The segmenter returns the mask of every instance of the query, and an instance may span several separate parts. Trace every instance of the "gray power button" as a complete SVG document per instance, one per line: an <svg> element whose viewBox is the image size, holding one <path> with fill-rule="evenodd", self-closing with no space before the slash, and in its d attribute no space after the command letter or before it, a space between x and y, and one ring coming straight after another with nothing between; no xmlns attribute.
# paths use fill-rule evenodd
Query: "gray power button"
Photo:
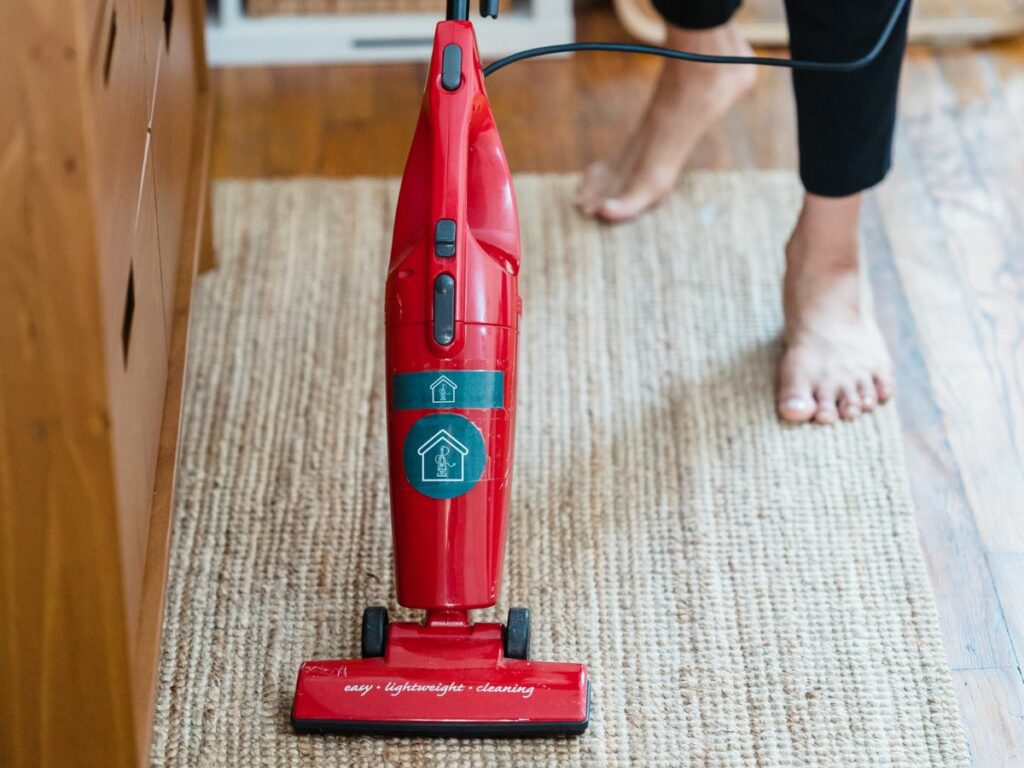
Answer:
<svg viewBox="0 0 1024 768"><path fill-rule="evenodd" d="M445 46L442 55L442 64L441 83L444 89L448 91L454 91L458 89L462 81L462 50L460 46L454 42Z"/></svg>

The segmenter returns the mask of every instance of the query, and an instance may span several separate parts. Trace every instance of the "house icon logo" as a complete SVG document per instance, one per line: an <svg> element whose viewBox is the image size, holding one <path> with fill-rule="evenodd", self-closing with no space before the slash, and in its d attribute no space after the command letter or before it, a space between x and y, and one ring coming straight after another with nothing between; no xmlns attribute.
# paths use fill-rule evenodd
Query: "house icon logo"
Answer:
<svg viewBox="0 0 1024 768"><path fill-rule="evenodd" d="M418 448L417 452L421 460L421 481L427 483L464 483L465 471L465 459L469 452L468 448L445 429L440 429Z"/></svg>
<svg viewBox="0 0 1024 768"><path fill-rule="evenodd" d="M402 465L407 482L422 495L435 499L453 499L468 493L480 482L487 464L487 446L480 428L471 420L447 408L418 419L409 429L404 438L402 448ZM427 391L426 383L421 383L417 390L421 398ZM463 387L463 394L472 391Z"/></svg>
<svg viewBox="0 0 1024 768"><path fill-rule="evenodd" d="M455 404L455 393L457 386L454 382L445 375L441 375L430 384L431 400L432 404Z"/></svg>

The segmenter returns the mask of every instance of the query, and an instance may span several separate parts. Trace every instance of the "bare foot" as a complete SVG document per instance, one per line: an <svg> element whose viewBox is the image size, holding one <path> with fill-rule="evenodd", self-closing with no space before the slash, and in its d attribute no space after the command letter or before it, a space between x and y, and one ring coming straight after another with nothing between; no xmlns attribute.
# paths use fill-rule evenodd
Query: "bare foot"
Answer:
<svg viewBox="0 0 1024 768"><path fill-rule="evenodd" d="M786 421L796 423L812 421L823 424L856 417L887 401L894 393L892 364L869 302L861 269L857 229L860 195L843 198L825 198L807 194L798 222L786 248L787 266L784 286L785 350L779 369L779 415Z"/></svg>
<svg viewBox="0 0 1024 768"><path fill-rule="evenodd" d="M716 122L752 87L756 79L755 67L747 65L716 65L669 60L664 63L655 91L643 117L631 136L608 157L589 166L585 172L577 193L577 203L585 214L614 222L631 218L657 203L672 189L679 174L700 138ZM701 53L725 55L752 55L752 49L735 31L730 23L710 30L685 30L670 26L666 47Z"/></svg>

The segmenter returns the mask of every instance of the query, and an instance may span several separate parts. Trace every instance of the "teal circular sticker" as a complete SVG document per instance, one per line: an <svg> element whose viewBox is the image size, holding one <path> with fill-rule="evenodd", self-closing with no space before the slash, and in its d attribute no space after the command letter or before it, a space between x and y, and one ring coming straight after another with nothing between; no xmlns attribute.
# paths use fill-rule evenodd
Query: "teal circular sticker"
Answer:
<svg viewBox="0 0 1024 768"><path fill-rule="evenodd" d="M438 413L423 417L413 424L406 437L403 448L403 459L406 476L413 487L422 494L437 499L451 499L466 493L476 485L483 473L486 461L486 448L483 437L478 427L465 417L451 413Z"/></svg>

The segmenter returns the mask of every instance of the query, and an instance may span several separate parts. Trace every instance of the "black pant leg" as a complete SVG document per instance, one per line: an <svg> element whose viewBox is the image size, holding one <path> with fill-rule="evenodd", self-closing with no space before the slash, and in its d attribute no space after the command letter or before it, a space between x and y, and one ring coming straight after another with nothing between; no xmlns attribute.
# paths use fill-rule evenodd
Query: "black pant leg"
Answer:
<svg viewBox="0 0 1024 768"><path fill-rule="evenodd" d="M890 168L899 76L906 43L909 4L878 59L863 69L847 73L793 72L793 86L796 99L801 178L807 191L819 195L836 197L849 195L871 187L882 180ZM865 54L874 46L894 8L895 0L786 0L792 58L822 61L852 60Z"/></svg>
<svg viewBox="0 0 1024 768"><path fill-rule="evenodd" d="M716 27L726 23L740 6L742 0L652 0L654 8L667 22L675 26L687 29L707 29Z"/></svg>

